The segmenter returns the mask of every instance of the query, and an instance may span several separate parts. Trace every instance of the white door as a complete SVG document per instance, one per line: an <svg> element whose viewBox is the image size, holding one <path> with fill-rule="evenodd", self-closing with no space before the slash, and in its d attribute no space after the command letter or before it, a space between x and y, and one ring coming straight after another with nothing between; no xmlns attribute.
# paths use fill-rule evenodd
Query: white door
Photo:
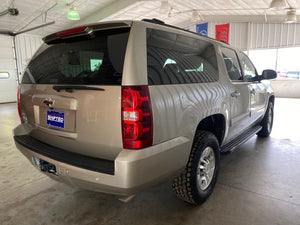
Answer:
<svg viewBox="0 0 300 225"><path fill-rule="evenodd" d="M11 102L15 102L17 98L17 84L16 69L16 65L14 60L13 43L13 37L10 36L0 35L0 103Z"/></svg>

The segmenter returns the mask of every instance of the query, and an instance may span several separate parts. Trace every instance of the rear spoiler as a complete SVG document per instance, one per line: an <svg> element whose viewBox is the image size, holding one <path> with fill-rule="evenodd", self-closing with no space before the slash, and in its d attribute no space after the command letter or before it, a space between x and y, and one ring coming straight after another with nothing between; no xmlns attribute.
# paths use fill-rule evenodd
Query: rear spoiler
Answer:
<svg viewBox="0 0 300 225"><path fill-rule="evenodd" d="M73 28L66 30L60 31L56 33L51 34L43 38L43 41L47 44L53 44L63 42L67 40L67 39L81 37L93 38L94 36L94 32L96 31L103 30L107 30L121 28L127 28L131 27L132 23L119 22L116 22L112 23L104 23L94 24L78 27Z"/></svg>

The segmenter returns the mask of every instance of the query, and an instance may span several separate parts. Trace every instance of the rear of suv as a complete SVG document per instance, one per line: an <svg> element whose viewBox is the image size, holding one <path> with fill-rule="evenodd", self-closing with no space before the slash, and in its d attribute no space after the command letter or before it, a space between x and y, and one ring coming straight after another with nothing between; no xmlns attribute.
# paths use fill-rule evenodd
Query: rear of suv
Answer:
<svg viewBox="0 0 300 225"><path fill-rule="evenodd" d="M173 188L178 197L192 204L199 204L206 200L215 186L219 168L219 152L231 151L256 133L260 136L268 136L272 130L274 95L269 84L262 80L276 77L275 71L265 70L262 76L258 76L250 60L241 52L223 43L152 20L153 21L123 21L100 23L70 29L53 34L43 38L45 43L32 58L24 73L18 95L18 107L21 123L14 131L16 146L35 166L53 179L81 188L124 196L129 196L173 178Z"/></svg>

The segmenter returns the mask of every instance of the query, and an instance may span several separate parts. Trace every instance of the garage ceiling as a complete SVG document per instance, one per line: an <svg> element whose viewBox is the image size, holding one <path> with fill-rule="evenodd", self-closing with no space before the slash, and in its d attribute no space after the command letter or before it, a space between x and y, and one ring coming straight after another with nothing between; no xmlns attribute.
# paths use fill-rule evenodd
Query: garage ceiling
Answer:
<svg viewBox="0 0 300 225"><path fill-rule="evenodd" d="M170 13L160 13L161 1L118 0L38 0L7 0L0 3L0 31L2 33L17 33L47 23L56 22L52 24L35 30L30 31L27 33L43 36L47 34L82 24L100 21L129 19L138 20L145 18L157 18L176 26L186 27L199 22L245 22L249 21L258 22L283 22L285 16L287 11L283 10L272 11L267 8L272 0L216 0L212 1L200 0L188 0L184 1L178 0L169 0L168 2L172 8ZM67 13L72 5L80 13L81 21L71 21L67 19ZM1 14L10 7L18 9L20 15L14 16L7 14ZM287 0L291 8L300 9L300 0ZM194 9L199 15L199 20L195 22L191 20ZM300 11L297 10L298 21L300 21Z"/></svg>

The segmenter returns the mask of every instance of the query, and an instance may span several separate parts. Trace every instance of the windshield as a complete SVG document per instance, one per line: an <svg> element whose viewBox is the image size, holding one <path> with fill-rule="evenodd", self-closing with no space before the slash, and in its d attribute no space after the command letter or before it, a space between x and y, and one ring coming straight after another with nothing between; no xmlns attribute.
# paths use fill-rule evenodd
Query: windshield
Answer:
<svg viewBox="0 0 300 225"><path fill-rule="evenodd" d="M127 29L116 29L109 31L95 33L95 38L81 41L61 43L42 47L36 54L27 67L22 80L22 83L52 84L77 84L110 85L121 85L122 77L122 73L126 49L129 33L129 28Z"/></svg>

